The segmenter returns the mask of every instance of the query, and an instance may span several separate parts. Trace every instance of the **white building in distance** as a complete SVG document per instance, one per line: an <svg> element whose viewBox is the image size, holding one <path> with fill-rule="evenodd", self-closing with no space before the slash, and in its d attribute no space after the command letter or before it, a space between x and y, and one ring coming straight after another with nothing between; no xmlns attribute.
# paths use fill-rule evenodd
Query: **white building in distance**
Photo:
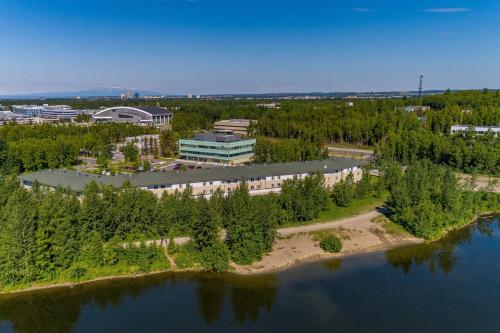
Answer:
<svg viewBox="0 0 500 333"><path fill-rule="evenodd" d="M451 134L455 134L467 132L471 131L472 132L476 135L482 135L492 131L496 137L500 132L500 127L496 126L479 126L459 125L452 125L451 128L450 132Z"/></svg>

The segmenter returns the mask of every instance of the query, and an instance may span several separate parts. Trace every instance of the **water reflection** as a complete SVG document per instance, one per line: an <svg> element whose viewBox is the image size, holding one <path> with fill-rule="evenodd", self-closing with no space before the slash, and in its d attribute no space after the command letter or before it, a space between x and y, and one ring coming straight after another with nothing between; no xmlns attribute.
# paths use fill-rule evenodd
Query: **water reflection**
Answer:
<svg viewBox="0 0 500 333"><path fill-rule="evenodd" d="M42 290L30 293L5 295L0 298L0 321L10 321L16 332L68 332L72 331L81 314L83 307L87 305L95 305L104 310L109 306L119 306L127 295L136 298L147 289L162 283L162 279L153 276L149 279L120 280L101 282L73 288L62 288Z"/></svg>
<svg viewBox="0 0 500 333"><path fill-rule="evenodd" d="M385 257L390 264L408 274L412 267L426 264L430 272L434 274L439 268L443 274L450 273L458 264L457 258L454 254L456 248L462 245L471 243L474 232L477 231L482 235L489 236L493 236L493 223L500 223L500 219L480 218L474 226L451 232L445 237L438 241L389 250L385 252Z"/></svg>
<svg viewBox="0 0 500 333"><path fill-rule="evenodd" d="M321 263L324 268L331 272L332 271L334 271L340 268L341 268L343 260L342 258L336 258L334 259L326 260Z"/></svg>
<svg viewBox="0 0 500 333"><path fill-rule="evenodd" d="M461 332L474 331L470 325L481 323L482 327L498 327L495 312L498 307L498 254L500 230L500 218L480 219L475 226L458 231L437 242L391 250L385 253L388 264L384 263L379 254L342 259L337 258L297 268L285 273L253 276L239 276L232 274L172 273L134 279L103 281L73 288L60 288L21 294L0 296L0 330L7 327L4 322L10 322L16 332L161 331L168 327L172 331L258 331L262 326L264 331L284 330L301 332L318 331L389 331L388 327L404 327L410 322L416 325L414 332L423 331L422 318L433 318L432 314L450 310L457 316L437 323L429 319L426 328L441 324L441 331L447 331L447 327L462 328ZM421 280L431 273L442 272L446 274L456 269L444 279ZM414 275L415 280L403 276L394 268L407 274L418 266L425 268ZM473 316L463 322L465 310L476 309ZM422 309L428 309L429 315L412 316ZM391 308L395 315L384 318L386 308ZM419 281L425 281L427 286L423 292ZM479 278L483 280L479 287L474 282ZM399 286L398 293L393 293L395 283ZM468 251L456 249L465 244ZM408 303L406 299L415 299L417 303ZM474 240L474 248L466 246ZM484 261L474 266L481 257ZM468 291L474 287L474 294Z"/></svg>
<svg viewBox="0 0 500 333"><path fill-rule="evenodd" d="M207 324L217 321L222 313L226 297L231 305L235 319L243 325L247 320L257 322L261 310L270 312L277 297L277 275L239 276L231 274L220 275L205 273L191 274L167 274L141 279L131 279L100 282L73 288L60 288L15 295L6 295L0 298L0 322L5 321L11 322L16 332L71 332L80 317L83 308L90 306L96 306L103 311L110 307L119 307L128 299L138 299L148 290L152 288L164 288L174 291L174 298L185 298L191 295L185 295L185 289L179 288L183 285L194 285L197 299L197 304L200 315Z"/></svg>

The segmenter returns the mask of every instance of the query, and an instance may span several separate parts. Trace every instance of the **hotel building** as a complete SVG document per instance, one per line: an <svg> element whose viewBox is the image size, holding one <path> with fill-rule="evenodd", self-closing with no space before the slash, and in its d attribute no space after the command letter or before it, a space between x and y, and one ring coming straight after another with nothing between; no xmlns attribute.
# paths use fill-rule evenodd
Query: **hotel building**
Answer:
<svg viewBox="0 0 500 333"><path fill-rule="evenodd" d="M86 185L93 181L103 185L111 185L117 188L121 187L126 183L133 187L151 191L160 196L163 192L172 193L176 191L183 191L189 187L193 190L193 195L203 195L209 198L218 188L226 195L232 192L245 180L251 195L258 195L270 193L279 193L283 184L286 180L302 178L318 173L324 175L326 187L331 187L352 173L356 182L362 178L362 166L367 163L359 160L343 159L338 158L319 161L297 162L267 164L260 164L245 166L204 169L199 169L184 171L169 170L165 171L147 172L136 174L123 174L110 176L91 174L68 170L47 170L21 175L20 180L23 186L30 188L36 180L42 186L53 188L68 188L80 195L82 194Z"/></svg>

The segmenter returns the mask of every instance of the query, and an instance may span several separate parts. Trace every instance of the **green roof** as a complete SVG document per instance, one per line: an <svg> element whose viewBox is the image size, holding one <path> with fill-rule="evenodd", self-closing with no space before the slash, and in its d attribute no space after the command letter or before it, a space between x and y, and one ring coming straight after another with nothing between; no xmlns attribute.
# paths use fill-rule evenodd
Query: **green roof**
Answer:
<svg viewBox="0 0 500 333"><path fill-rule="evenodd" d="M171 170L109 176L92 174L60 169L56 170L45 170L21 175L20 178L23 183L37 181L44 186L69 188L77 192L82 192L86 185L93 181L105 185L120 187L128 180L133 187L144 187L161 185L184 184L211 181L221 181L236 180L274 176L304 174L311 174L316 172L325 173L333 173L341 170L363 165L367 162L351 159L337 158L319 161L295 162L284 163L260 164L246 166L228 167L220 167L208 169L199 169L184 171Z"/></svg>

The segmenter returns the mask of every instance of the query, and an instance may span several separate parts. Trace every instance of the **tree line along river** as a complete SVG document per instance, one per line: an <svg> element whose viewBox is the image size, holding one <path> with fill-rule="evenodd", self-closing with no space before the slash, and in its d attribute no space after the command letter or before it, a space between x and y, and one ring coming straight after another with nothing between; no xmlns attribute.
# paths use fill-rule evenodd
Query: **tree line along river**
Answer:
<svg viewBox="0 0 500 333"><path fill-rule="evenodd" d="M277 331L296 332L496 332L500 332L500 216L489 216L466 228L452 232L446 237L436 242L399 248L380 253L324 261L300 266L279 273L251 276L205 273L169 273L140 278L102 281L70 288L60 288L0 296L0 332L193 332L197 331L220 332L273 332Z"/></svg>

